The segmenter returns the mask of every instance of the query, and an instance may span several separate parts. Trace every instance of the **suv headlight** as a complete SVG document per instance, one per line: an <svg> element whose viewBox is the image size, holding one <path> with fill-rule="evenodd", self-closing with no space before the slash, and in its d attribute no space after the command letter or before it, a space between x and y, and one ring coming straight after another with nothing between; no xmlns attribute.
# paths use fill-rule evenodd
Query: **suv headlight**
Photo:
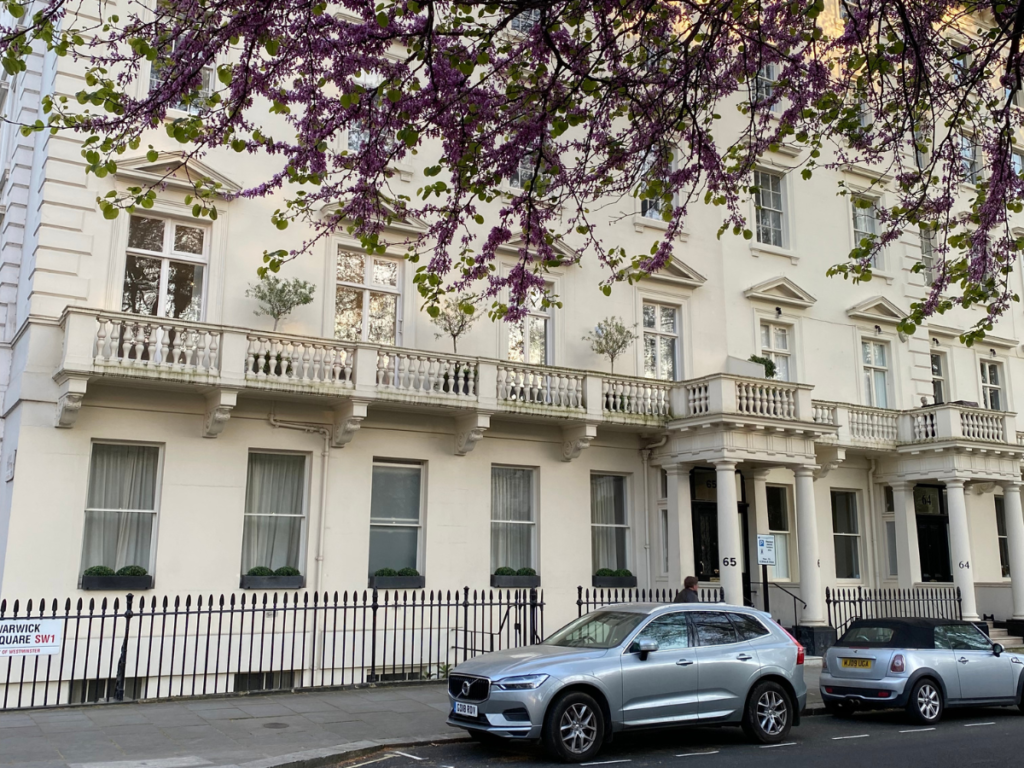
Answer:
<svg viewBox="0 0 1024 768"><path fill-rule="evenodd" d="M493 687L498 690L504 690L508 691L519 690L532 690L538 688L548 679L549 675L545 674L517 676L504 678L493 682Z"/></svg>

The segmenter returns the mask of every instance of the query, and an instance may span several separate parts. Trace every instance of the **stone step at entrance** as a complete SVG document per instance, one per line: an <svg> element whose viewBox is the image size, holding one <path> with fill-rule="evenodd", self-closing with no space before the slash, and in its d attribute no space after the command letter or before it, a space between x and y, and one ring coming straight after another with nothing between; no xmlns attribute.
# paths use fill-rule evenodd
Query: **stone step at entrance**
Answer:
<svg viewBox="0 0 1024 768"><path fill-rule="evenodd" d="M995 628L993 622L987 622L989 636L992 641L1000 644L1007 648L1024 646L1024 638L1010 635L1007 629L1003 628Z"/></svg>

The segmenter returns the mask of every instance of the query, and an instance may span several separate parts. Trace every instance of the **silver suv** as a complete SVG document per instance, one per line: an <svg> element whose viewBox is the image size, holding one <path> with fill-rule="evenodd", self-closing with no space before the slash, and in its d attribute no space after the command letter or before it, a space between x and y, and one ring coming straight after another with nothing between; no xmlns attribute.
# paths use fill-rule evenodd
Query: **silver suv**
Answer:
<svg viewBox="0 0 1024 768"><path fill-rule="evenodd" d="M466 729L478 741L502 739L540 740L553 755L570 763L591 760L614 733L624 730L690 724L738 724L753 740L772 744L784 739L805 705L806 689L803 677L804 649L765 613L740 607L693 604L619 604L596 610L569 624L538 645L481 655L460 665L449 675L450 726Z"/></svg>

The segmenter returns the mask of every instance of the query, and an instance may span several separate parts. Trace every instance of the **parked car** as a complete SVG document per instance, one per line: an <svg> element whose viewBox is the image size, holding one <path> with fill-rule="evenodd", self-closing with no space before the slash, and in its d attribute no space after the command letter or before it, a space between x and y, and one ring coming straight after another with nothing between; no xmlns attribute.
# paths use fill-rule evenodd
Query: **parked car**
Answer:
<svg viewBox="0 0 1024 768"><path fill-rule="evenodd" d="M458 666L449 676L450 726L466 729L476 740L540 740L553 755L569 763L591 760L612 735L625 730L693 724L740 724L751 739L764 743L780 742L798 722L807 697L803 674L804 649L766 614L746 608L700 604L619 604L596 610L562 628L540 644L481 655Z"/></svg>
<svg viewBox="0 0 1024 768"><path fill-rule="evenodd" d="M835 714L847 714L856 708L905 708L913 720L925 724L938 723L946 707L989 705L1016 705L1024 709L1024 674L1024 656L1006 651L970 622L919 618L856 620L824 657L820 685L826 709Z"/></svg>

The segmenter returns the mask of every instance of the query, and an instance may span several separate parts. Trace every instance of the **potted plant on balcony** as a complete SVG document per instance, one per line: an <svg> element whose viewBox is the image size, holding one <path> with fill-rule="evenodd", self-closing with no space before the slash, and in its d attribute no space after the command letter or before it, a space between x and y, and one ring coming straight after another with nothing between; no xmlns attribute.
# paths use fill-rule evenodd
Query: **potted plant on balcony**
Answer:
<svg viewBox="0 0 1024 768"><path fill-rule="evenodd" d="M509 567L500 567L495 570L490 579L491 587L496 588L534 588L540 586L540 577L533 568L525 567L516 570Z"/></svg>
<svg viewBox="0 0 1024 768"><path fill-rule="evenodd" d="M268 567L256 566L240 577L240 588L245 589L300 589L304 587L304 577L299 570L293 567L285 566L274 570Z"/></svg>
<svg viewBox="0 0 1024 768"><path fill-rule="evenodd" d="M144 567L136 565L125 566L115 572L115 570L106 566L98 565L86 568L81 578L81 590L111 590L122 591L145 590L151 589L153 585L153 578Z"/></svg>
<svg viewBox="0 0 1024 768"><path fill-rule="evenodd" d="M370 576L368 586L373 589L422 589L425 584L425 576L421 575L415 568L407 567L397 570L390 568L380 568L374 574Z"/></svg>
<svg viewBox="0 0 1024 768"><path fill-rule="evenodd" d="M431 322L441 330L434 334L435 339L451 338L453 345L453 353L458 354L457 346L459 338L465 336L482 315L476 313L475 308L476 297L471 295L459 295L455 297L446 299L442 306L433 306L427 307Z"/></svg>
<svg viewBox="0 0 1024 768"><path fill-rule="evenodd" d="M245 296L256 299L259 308L253 312L257 316L270 316L274 322L273 331L277 330L279 322L290 314L296 307L311 304L316 285L296 278L283 280L272 273L268 272L263 275L258 283L250 284Z"/></svg>
<svg viewBox="0 0 1024 768"><path fill-rule="evenodd" d="M614 364L616 359L626 352L629 346L637 339L637 335L632 329L636 328L635 324L630 328L618 317L607 317L598 323L593 331L583 336L582 340L590 342L592 351L609 359L611 373L614 373Z"/></svg>
<svg viewBox="0 0 1024 768"><path fill-rule="evenodd" d="M637 578L627 569L619 569L601 568L596 571L592 578L592 586L596 588L613 588L628 589L637 587Z"/></svg>

